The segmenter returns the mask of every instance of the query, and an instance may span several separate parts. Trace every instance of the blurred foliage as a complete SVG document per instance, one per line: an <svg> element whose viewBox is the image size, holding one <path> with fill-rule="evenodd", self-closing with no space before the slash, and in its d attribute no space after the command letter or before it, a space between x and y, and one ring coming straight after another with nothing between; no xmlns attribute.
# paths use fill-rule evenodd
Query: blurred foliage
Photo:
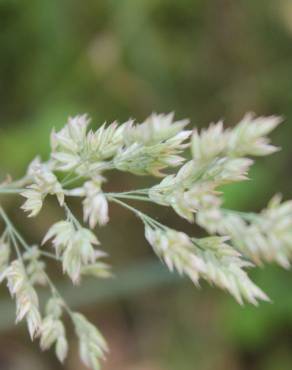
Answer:
<svg viewBox="0 0 292 370"><path fill-rule="evenodd" d="M87 112L93 117L94 125L117 119L123 121L130 117L141 119L153 111L162 112L175 111L179 118L190 117L193 125L202 126L224 117L229 125L235 122L247 111L252 110L259 114L281 114L286 121L272 139L284 149L272 158L259 161L251 173L252 181L226 188L226 204L232 208L259 210L275 192L283 192L285 198L292 198L291 183L292 86L291 81L292 49L292 0L136 0L38 1L1 0L0 5L0 119L1 178L8 172L15 176L21 175L29 161L39 152L45 159L49 146L48 137L52 126L61 127L68 115ZM148 290L101 305L98 314L94 304L87 308L93 319L102 320L112 349L107 369L131 370L227 370L287 370L292 368L292 316L291 273L272 266L252 273L256 281L268 292L274 303L254 307L238 307L229 297L205 286L198 292L190 283ZM112 213L112 226L98 232L115 264L125 265L144 260L150 253L137 220L114 206ZM31 358L28 368L56 369L58 365L49 355L38 355L25 338L11 332L11 341L14 352L0 353L0 367L4 369L24 369L24 362L19 363L18 358ZM24 225L15 208L20 200L8 199L6 205L30 241L37 240L51 221L60 216L51 202L38 219ZM140 185L146 180L113 173L110 186L118 191ZM192 230L193 226L183 224L168 210L149 208L145 209L178 228ZM71 369L81 368L73 354L66 368ZM130 227L132 234L123 232ZM199 234L197 227L193 232ZM21 342L26 344L20 349Z"/></svg>

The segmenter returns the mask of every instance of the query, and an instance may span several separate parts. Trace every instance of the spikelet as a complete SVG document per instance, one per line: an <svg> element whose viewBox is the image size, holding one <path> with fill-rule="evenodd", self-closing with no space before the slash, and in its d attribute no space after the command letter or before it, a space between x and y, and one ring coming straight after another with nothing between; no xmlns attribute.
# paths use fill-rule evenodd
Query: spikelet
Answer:
<svg viewBox="0 0 292 370"><path fill-rule="evenodd" d="M30 168L28 172L29 176L32 177L32 183L20 194L27 199L21 208L25 211L29 213L29 217L33 217L37 215L40 211L43 205L43 201L48 194L56 195L60 205L62 206L64 202L64 192L60 183L55 175L47 164L43 164L37 159L31 163Z"/></svg>
<svg viewBox="0 0 292 370"><path fill-rule="evenodd" d="M46 243L49 239L53 239L52 243L56 251L56 255L62 259L63 272L68 274L74 284L79 283L81 275L90 274L94 274L94 270L96 271L96 275L99 273L105 277L108 273L109 267L105 264L100 263L99 259L105 256L103 252L95 249L95 246L100 244L95 235L89 229L81 228L75 229L74 225L69 221L60 221L53 225L48 231L42 243Z"/></svg>
<svg viewBox="0 0 292 370"><path fill-rule="evenodd" d="M89 223L90 228L94 228L98 223L101 227L107 224L109 220L108 211L108 204L107 200L100 187L100 182L93 181L89 181L84 184L85 198L83 202L83 207L84 221Z"/></svg>
<svg viewBox="0 0 292 370"><path fill-rule="evenodd" d="M55 352L57 357L62 364L67 356L68 350L68 343L66 337L65 329L64 325L61 320L63 302L59 298L51 297L46 306L46 315L43 320L40 329L40 346L42 350L47 350L53 346L51 345L55 345Z"/></svg>
<svg viewBox="0 0 292 370"><path fill-rule="evenodd" d="M79 313L73 313L73 320L75 327L76 333L79 339L79 352L83 363L89 368L95 370L100 370L100 361L105 359L105 353L109 350L106 342L102 335L97 328L88 321L84 316Z"/></svg>
<svg viewBox="0 0 292 370"><path fill-rule="evenodd" d="M259 300L269 301L267 295L250 280L244 269L252 265L244 260L241 255L226 243L227 237L211 237L200 239L191 239L186 234L170 229L164 230L145 225L145 236L157 255L163 260L171 271L175 269L181 274L186 274L197 286L200 278L202 278L229 292L242 305L244 300L256 305Z"/></svg>
<svg viewBox="0 0 292 370"><path fill-rule="evenodd" d="M39 310L39 303L37 294L32 285L28 279L26 275L25 269L22 263L18 260L14 260L6 269L5 274L7 281L8 288L12 297L15 297L16 303L16 323L20 322L24 317L27 323L29 332L32 339L39 334L40 327L41 323L41 316Z"/></svg>

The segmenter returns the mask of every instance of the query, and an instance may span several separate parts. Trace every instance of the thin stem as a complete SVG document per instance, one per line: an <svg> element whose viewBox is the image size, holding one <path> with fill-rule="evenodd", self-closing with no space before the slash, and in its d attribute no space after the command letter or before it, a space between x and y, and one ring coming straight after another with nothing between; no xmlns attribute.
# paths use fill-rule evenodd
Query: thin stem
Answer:
<svg viewBox="0 0 292 370"><path fill-rule="evenodd" d="M30 183L31 179L31 176L25 175L25 176L21 178L18 180L11 182L7 182L0 186L0 190L2 188L23 188L21 187L25 186Z"/></svg>
<svg viewBox="0 0 292 370"><path fill-rule="evenodd" d="M2 207L0 205L0 214L8 229L14 228L6 213Z"/></svg>
<svg viewBox="0 0 292 370"><path fill-rule="evenodd" d="M14 228L7 215L2 207L0 205L0 214L2 218L6 225L8 234L9 234L11 240L18 258L19 260L23 262L22 256L17 243L14 233Z"/></svg>
<svg viewBox="0 0 292 370"><path fill-rule="evenodd" d="M132 190L123 192L115 193L118 194L122 195L131 194L146 194L144 195L148 194L149 190L149 188L144 188L146 189L140 189Z"/></svg>
<svg viewBox="0 0 292 370"><path fill-rule="evenodd" d="M47 281L47 282L51 290L52 294L62 300L63 306L70 317L72 318L73 312L68 305L58 290L55 285L52 281L48 274L45 271L44 273L46 277Z"/></svg>
<svg viewBox="0 0 292 370"><path fill-rule="evenodd" d="M155 228L157 227L161 228L165 230L169 230L170 228L162 224L151 217L138 210L124 202L118 199L113 198L115 197L110 197L109 200L113 201L135 213L143 222L147 224L147 223L151 226ZM198 238L190 238L197 247L198 248L202 250L206 250L200 245Z"/></svg>
<svg viewBox="0 0 292 370"><path fill-rule="evenodd" d="M4 210L2 209L4 208L0 207L0 213L4 221L7 226L7 229L5 229L9 232L10 230L10 236L12 231L14 239L15 240L16 240L15 237L16 237L25 250L29 251L30 250L30 246L28 244L21 235L18 231L14 226ZM58 261L60 261L60 258L49 252L39 250L40 254L42 255Z"/></svg>
<svg viewBox="0 0 292 370"><path fill-rule="evenodd" d="M71 184L76 181L82 178L83 177L84 177L83 175L79 175L74 177L70 179L69 179L66 181L63 180L61 184L62 186L63 187L64 187Z"/></svg>
<svg viewBox="0 0 292 370"><path fill-rule="evenodd" d="M74 223L75 227L78 229L82 228L81 224L80 223L74 215L70 209L67 205L65 202L63 206L66 212L67 216L69 219L70 220Z"/></svg>
<svg viewBox="0 0 292 370"><path fill-rule="evenodd" d="M10 229L18 240L27 251L31 250L30 249L30 247L18 231L14 226L5 212L1 207L0 209L2 217L6 223L6 224Z"/></svg>
<svg viewBox="0 0 292 370"><path fill-rule="evenodd" d="M144 214L140 211L131 206L126 203L122 202L121 200L117 199L113 196L107 196L107 197L109 200L114 202L126 208L134 213L140 218L142 219L145 218L146 215Z"/></svg>
<svg viewBox="0 0 292 370"><path fill-rule="evenodd" d="M62 184L66 183L66 181L69 181L71 176L74 174L71 170L70 172L68 172L62 180Z"/></svg>
<svg viewBox="0 0 292 370"><path fill-rule="evenodd" d="M1 240L2 238L5 242L6 237L9 237L9 230L7 226L6 227L1 237Z"/></svg>
<svg viewBox="0 0 292 370"><path fill-rule="evenodd" d="M18 246L17 241L13 232L14 231L9 229L9 235L11 240L16 253L19 260L23 263L23 260L22 255Z"/></svg>
<svg viewBox="0 0 292 370"><path fill-rule="evenodd" d="M138 200L142 201L149 202L153 203L148 197L136 195L131 195L130 192L128 196L127 193L103 193L107 196L117 198L133 200Z"/></svg>
<svg viewBox="0 0 292 370"><path fill-rule="evenodd" d="M108 198L109 200L114 202L129 210L138 216L143 222L147 224L147 223L153 226L158 227L165 229L168 229L168 227L162 224L151 217L133 207L126 203L112 196L108 196Z"/></svg>
<svg viewBox="0 0 292 370"><path fill-rule="evenodd" d="M26 250L30 250L30 247L29 246L20 234L13 225L10 220L9 220L11 227L12 230L15 235L19 241Z"/></svg>
<svg viewBox="0 0 292 370"><path fill-rule="evenodd" d="M23 188L12 188L4 187L0 187L0 194L18 194L22 193L25 189Z"/></svg>
<svg viewBox="0 0 292 370"><path fill-rule="evenodd" d="M0 213L3 219L7 226L7 231L8 231L11 238L12 243L14 247L19 260L23 262L23 258L19 249L16 238L17 237L20 242L26 250L29 250L30 248L26 242L15 228L13 225L5 212L1 206L0 208ZM54 284L47 273L44 271L45 276L49 286L52 292L52 294L57 296L62 300L63 304L64 307L68 314L72 317L72 313L73 314L71 310L64 300ZM52 258L59 260L58 257L57 257L50 253L42 251L40 251L41 254L46 256Z"/></svg>
<svg viewBox="0 0 292 370"><path fill-rule="evenodd" d="M52 253L41 250L39 250L40 254L44 256L45 257L47 257L61 262L62 260L58 257Z"/></svg>

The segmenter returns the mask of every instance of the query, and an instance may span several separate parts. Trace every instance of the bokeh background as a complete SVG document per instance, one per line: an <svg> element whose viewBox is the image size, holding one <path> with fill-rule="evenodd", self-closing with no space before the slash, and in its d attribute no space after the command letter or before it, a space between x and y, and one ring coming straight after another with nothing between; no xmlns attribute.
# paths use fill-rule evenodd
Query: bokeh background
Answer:
<svg viewBox="0 0 292 370"><path fill-rule="evenodd" d="M226 188L226 202L229 207L256 211L263 207L275 192L282 192L285 198L292 198L292 4L291 0L133 0L38 1L0 0L0 174L2 179L8 173L15 177L22 175L28 162L40 153L45 160L49 151L49 134L53 126L60 128L69 115L87 112L92 116L94 126L118 119L121 123L130 117L142 120L153 111L166 112L175 111L178 118L190 117L192 126L200 127L224 117L227 126L236 123L247 110L261 114L281 114L286 121L273 135L273 141L284 149L270 158L259 160L251 173L251 181ZM115 279L105 282L85 281L81 288L72 290L68 281L63 279L57 267L49 265L49 270L71 304L83 312L102 329L112 349L104 370L292 370L292 273L273 266L252 272L253 279L272 297L273 304L261 304L259 308L240 307L225 293L203 284L199 291L187 281L169 273L157 261L144 239L142 227L133 215L113 206L110 210L111 224L97 232L114 265ZM23 326L14 327L14 309L3 287L0 298L0 370L48 370L52 369L81 370L74 333L69 329L71 355L62 368L50 352L41 354L37 343L32 344ZM53 201L48 201L39 218L28 220L17 210L22 200L12 197L2 197L1 201L30 243L39 242L50 224L63 215ZM142 206L145 210L166 223L199 236L203 235L202 230L186 224L165 208ZM152 179L113 173L107 186L116 191L129 189L153 183ZM71 204L75 212L81 212L77 204Z"/></svg>

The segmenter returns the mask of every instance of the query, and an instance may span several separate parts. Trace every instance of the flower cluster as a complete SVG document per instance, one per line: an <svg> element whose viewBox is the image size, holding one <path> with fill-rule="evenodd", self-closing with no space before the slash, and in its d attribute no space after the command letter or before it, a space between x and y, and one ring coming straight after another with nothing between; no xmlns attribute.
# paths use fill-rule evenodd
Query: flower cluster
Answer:
<svg viewBox="0 0 292 370"><path fill-rule="evenodd" d="M18 260L14 260L9 266L6 270L5 274L9 290L12 297L15 297L16 301L16 322L20 322L25 317L27 322L28 328L31 338L33 338L38 335L40 329L41 321L41 316L39 310L39 303L37 294L35 290L27 277L25 269L22 263Z"/></svg>
<svg viewBox="0 0 292 370"><path fill-rule="evenodd" d="M53 237L52 243L56 251L57 257L61 257L63 269L63 272L67 273L74 283L78 283L80 278L81 274L91 269L104 267L104 274L108 271L107 265L103 263L98 263L97 260L105 255L102 251L95 250L94 245L98 245L99 242L93 233L89 230L78 225L77 229L72 222L68 220L66 221L61 221L53 225L49 230L43 242L44 243Z"/></svg>
<svg viewBox="0 0 292 370"><path fill-rule="evenodd" d="M162 176L161 170L170 167L175 167L180 165L184 161L184 157L178 155L189 145L184 143L191 135L191 131L182 129L188 124L188 120L173 122L173 114L165 115L158 115L152 114L144 123L136 125L131 122L125 125L124 138L124 146L120 148L118 154L114 160L115 167L122 171L128 171L138 175L145 175L150 174L158 177Z"/></svg>
<svg viewBox="0 0 292 370"><path fill-rule="evenodd" d="M191 148L193 159L185 164L175 175L170 175L163 179L161 182L150 189L149 194L150 198L155 202L162 205L172 206L179 215L192 223L194 219L193 214L202 208L206 208L205 203L209 204L218 203L214 196L216 189L221 186L229 183L241 181L247 179L248 168L254 163L248 156L261 156L270 154L276 151L276 147L270 145L266 135L276 127L281 121L278 117L254 118L252 114L247 114L237 126L232 130L228 130L224 131L222 122L215 124L211 124L209 128L200 133L195 129L191 139Z"/></svg>
<svg viewBox="0 0 292 370"><path fill-rule="evenodd" d="M40 346L42 350L48 350L51 346L55 344L55 349L56 355L60 361L60 362L64 362L68 352L68 345L66 337L64 325L60 319L62 315L63 306L63 302L57 297L52 297L48 302L46 306L46 315L43 320L40 329Z"/></svg>
<svg viewBox="0 0 292 370"><path fill-rule="evenodd" d="M173 113L167 116L154 114L143 123L135 125L131 120L119 126L114 122L106 128L104 124L96 131L87 131L89 121L86 116L78 116L69 120L68 124L59 132L53 131L51 138L52 156L53 163L58 170L65 171L73 170L79 174L85 175L94 173L98 175L102 170L114 168L123 171L127 171L139 175L151 174L155 176L161 176L161 170L169 166L173 167L181 164L184 158L178 155L181 152L188 146L182 143L190 136L191 131L184 131L183 127L189 122L185 120L177 122L173 122Z"/></svg>
<svg viewBox="0 0 292 370"><path fill-rule="evenodd" d="M75 327L76 333L79 339L79 348L80 356L84 364L90 368L94 370L100 370L100 360L105 359L105 354L108 350L107 344L105 340L102 335L95 326L90 323L84 316L78 313L73 313L73 320Z"/></svg>
<svg viewBox="0 0 292 370"><path fill-rule="evenodd" d="M94 229L94 228L98 223L101 227L107 224L109 220L108 211L108 204L107 199L101 190L101 184L100 180L95 179L92 181L87 181L84 185L84 193L85 197L83 203L84 221L89 223L90 228Z"/></svg>
<svg viewBox="0 0 292 370"><path fill-rule="evenodd" d="M45 272L46 263L41 259L41 254L38 246L31 246L23 255L23 259L26 263L27 261L26 268L26 272L29 278L30 282L34 285L46 285L47 283L47 278Z"/></svg>
<svg viewBox="0 0 292 370"><path fill-rule="evenodd" d="M191 238L184 233L169 229L154 228L146 224L145 231L145 236L158 256L163 260L171 271L175 268L180 274L185 274L197 285L200 277L202 278L228 291L241 305L244 299L256 305L258 300L269 300L265 293L260 290L249 278L244 269L253 265L242 258L244 257L227 243L226 237L210 237L198 239Z"/></svg>
<svg viewBox="0 0 292 370"><path fill-rule="evenodd" d="M49 164L41 163L38 157L30 164L28 172L28 176L32 178L32 184L28 186L22 193L21 195L28 199L26 201L22 207L25 211L30 212L29 216L32 217L36 216L40 211L42 207L45 197L49 194L56 195L60 205L63 205L64 199L64 193L61 185L58 181L56 176L51 170Z"/></svg>
<svg viewBox="0 0 292 370"><path fill-rule="evenodd" d="M52 158L54 165L58 170L66 172L72 170L80 174L97 171L103 166L103 161L112 158L117 152L122 143L123 136L122 134L124 126L118 126L115 122L106 128L104 124L95 132L91 131L87 132L89 121L86 115L74 117L70 118L66 126L59 132L53 131L51 137Z"/></svg>
<svg viewBox="0 0 292 370"><path fill-rule="evenodd" d="M203 279L228 292L241 304L245 301L255 304L270 300L263 291L252 282L247 273L248 268L267 262L275 262L288 269L292 260L292 201L281 202L281 196L275 196L264 210L258 214L240 212L223 208L223 185L246 180L254 157L270 155L279 149L270 143L268 136L282 121L279 117L257 117L249 113L233 128L224 129L222 120L199 132L196 128L187 131L188 120L175 120L172 114L153 114L141 123L130 120L121 124L114 122L108 125L104 124L94 131L89 126L90 121L86 114L69 119L64 128L51 134L51 152L49 160L43 163L38 156L29 166L26 174L21 180L0 184L0 194L14 193L22 195L26 199L22 207L32 217L38 216L48 194L56 197L65 214L64 219L55 223L48 228L43 244L51 241L54 253L41 249L39 245L29 246L13 225L4 210L0 207L0 215L6 226L0 241L0 281L7 280L9 291L16 301L18 321L26 319L31 337L39 337L41 349L45 350L54 346L56 355L61 362L65 360L68 350L63 314L69 314L79 340L80 356L85 365L95 370L100 369L100 363L109 349L100 331L82 315L71 311L46 272L44 258L50 258L61 264L63 272L68 275L74 284L79 283L83 275L92 275L98 278L109 278L111 274L110 266L101 259L107 254L99 249L99 241L93 229L109 224L109 204L114 202L135 214L145 225L145 236L155 253L169 268L189 277L196 286ZM131 200L150 202L172 208L181 217L190 222L196 222L210 235L198 238L170 228L130 205ZM103 188L108 170L122 171L141 176L163 177L149 188L112 193L106 192ZM51 290L51 296L42 315L39 305L37 287L40 283ZM83 216L83 225L73 214L68 205L71 197L79 198Z"/></svg>
<svg viewBox="0 0 292 370"><path fill-rule="evenodd" d="M266 209L258 214L251 214L239 213L234 211L223 209L220 201L206 209L202 209L197 214L197 220L198 224L205 228L211 233L217 233L223 235L230 235L233 245L256 264L260 265L264 262L275 262L285 268L289 268L292 257L292 201L281 202L281 196L276 195L269 203Z"/></svg>

